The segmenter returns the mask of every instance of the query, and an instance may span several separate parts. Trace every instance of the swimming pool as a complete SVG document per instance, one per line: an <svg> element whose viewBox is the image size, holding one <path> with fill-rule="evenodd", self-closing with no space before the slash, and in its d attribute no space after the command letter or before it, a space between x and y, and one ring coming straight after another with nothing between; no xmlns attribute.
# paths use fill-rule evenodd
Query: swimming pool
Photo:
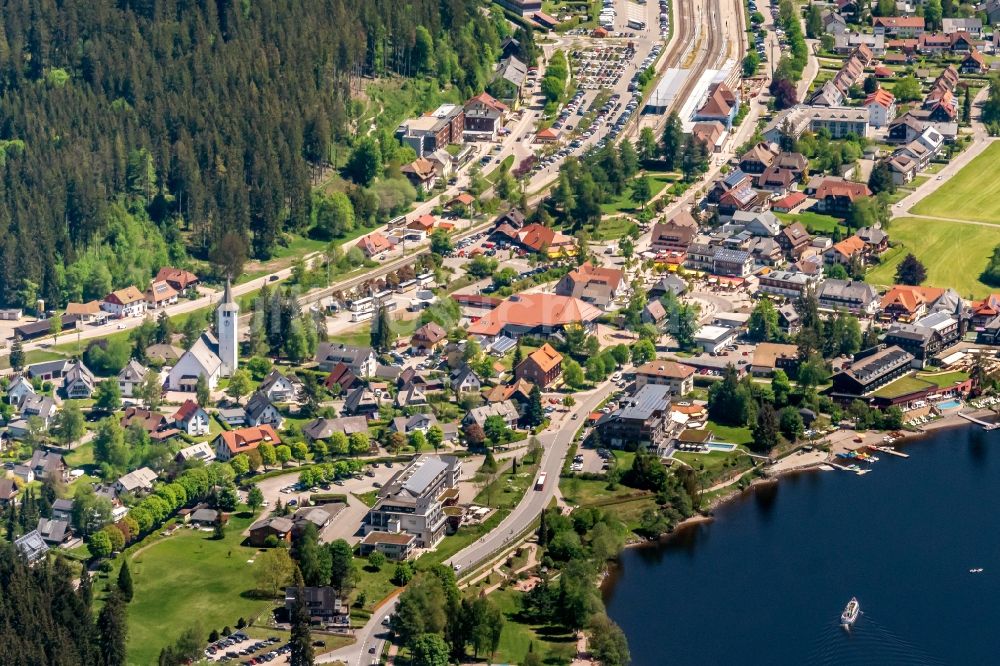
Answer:
<svg viewBox="0 0 1000 666"><path fill-rule="evenodd" d="M962 401L956 399L952 399L947 401L936 403L937 408L943 410L951 409L963 406L962 405Z"/></svg>
<svg viewBox="0 0 1000 666"><path fill-rule="evenodd" d="M720 443L710 442L705 445L708 450L713 451L731 452L736 449L736 444L728 443Z"/></svg>

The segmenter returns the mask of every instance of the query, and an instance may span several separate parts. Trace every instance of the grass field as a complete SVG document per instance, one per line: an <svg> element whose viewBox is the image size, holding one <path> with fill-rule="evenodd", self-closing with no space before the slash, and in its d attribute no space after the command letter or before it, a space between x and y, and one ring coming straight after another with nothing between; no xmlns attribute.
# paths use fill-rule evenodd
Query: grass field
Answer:
<svg viewBox="0 0 1000 666"><path fill-rule="evenodd" d="M596 241L615 240L632 233L633 230L637 229L637 225L630 219L626 217L616 217L614 218L607 218L602 220L592 235L592 239Z"/></svg>
<svg viewBox="0 0 1000 666"><path fill-rule="evenodd" d="M842 219L831 216L813 212L806 211L799 213L774 213L780 220L786 223L799 222L813 233L824 234L832 234L839 225L843 231Z"/></svg>
<svg viewBox="0 0 1000 666"><path fill-rule="evenodd" d="M253 560L258 550L241 546L242 532L250 524L250 517L240 514L232 516L223 540L214 540L211 532L184 529L151 545L131 558L130 565L135 587L134 598L128 606L129 625L128 648L129 664L154 664L162 647L176 640L181 633L192 626L198 626L206 637L211 630L235 625L239 617L250 619L273 605L274 601L255 598L251 593L255 585Z"/></svg>
<svg viewBox="0 0 1000 666"><path fill-rule="evenodd" d="M996 177L995 166L1000 158L1000 144L991 144L989 147L934 192L914 206L911 212L919 214L985 222L1000 225L1000 180Z"/></svg>
<svg viewBox="0 0 1000 666"><path fill-rule="evenodd" d="M979 279L994 248L1000 240L998 231L987 226L973 225L937 220L914 218L900 218L892 222L889 232L894 247L882 258L882 263L867 273L865 281L877 285L894 285L896 267L908 253L912 252L927 267L926 285L953 288L963 297L982 297L991 292L990 288Z"/></svg>
<svg viewBox="0 0 1000 666"><path fill-rule="evenodd" d="M574 477L560 478L559 485L561 493L567 500L579 505L584 506L602 502L606 500L644 495L644 492L620 484L613 490L609 490L607 481L601 480L587 480Z"/></svg>

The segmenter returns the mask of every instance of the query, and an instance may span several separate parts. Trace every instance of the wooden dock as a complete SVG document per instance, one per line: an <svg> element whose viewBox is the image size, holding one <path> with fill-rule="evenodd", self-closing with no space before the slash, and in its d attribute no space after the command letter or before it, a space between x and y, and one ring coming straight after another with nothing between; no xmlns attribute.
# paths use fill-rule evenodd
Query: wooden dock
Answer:
<svg viewBox="0 0 1000 666"><path fill-rule="evenodd" d="M962 418L970 422L981 426L985 431L991 431L1000 428L1000 423L993 423L987 422L967 414L959 412L957 415Z"/></svg>

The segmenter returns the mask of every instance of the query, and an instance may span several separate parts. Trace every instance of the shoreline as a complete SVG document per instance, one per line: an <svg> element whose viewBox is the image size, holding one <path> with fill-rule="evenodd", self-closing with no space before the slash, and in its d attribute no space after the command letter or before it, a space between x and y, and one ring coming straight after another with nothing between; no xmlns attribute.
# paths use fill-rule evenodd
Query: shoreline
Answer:
<svg viewBox="0 0 1000 666"><path fill-rule="evenodd" d="M820 466L831 461L834 455L833 445L823 461L811 461L802 465L779 469L767 477L753 479L748 486L741 489L736 487L735 479L733 489L713 499L705 508L675 525L672 530L651 538L633 541L626 544L624 548L641 547L664 542L676 537L684 531L702 524L714 521L714 511L745 494L754 491L758 486L777 484L783 477L805 473L819 471ZM980 427L960 417L956 411L945 415L922 426L920 430L899 430L901 436L893 442L893 446L915 443L927 435L943 430L964 427ZM888 431L866 431L860 435L865 440L859 443L852 440L859 435L854 431L842 430L837 432L851 434L850 441L854 446L843 449L856 449L873 445L880 445ZM992 410L978 409L970 413L971 416L997 415Z"/></svg>

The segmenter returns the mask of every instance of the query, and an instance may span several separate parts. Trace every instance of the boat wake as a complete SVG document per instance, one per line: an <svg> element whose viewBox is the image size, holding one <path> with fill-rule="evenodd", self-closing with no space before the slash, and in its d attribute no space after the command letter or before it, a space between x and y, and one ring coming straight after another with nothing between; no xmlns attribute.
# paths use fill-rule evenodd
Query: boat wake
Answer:
<svg viewBox="0 0 1000 666"><path fill-rule="evenodd" d="M866 610L848 632L844 630L838 621L831 621L816 639L811 652L805 662L809 664L840 666L855 664L868 666L872 664L887 665L943 665L947 663L931 655L917 645L896 634L873 618Z"/></svg>

